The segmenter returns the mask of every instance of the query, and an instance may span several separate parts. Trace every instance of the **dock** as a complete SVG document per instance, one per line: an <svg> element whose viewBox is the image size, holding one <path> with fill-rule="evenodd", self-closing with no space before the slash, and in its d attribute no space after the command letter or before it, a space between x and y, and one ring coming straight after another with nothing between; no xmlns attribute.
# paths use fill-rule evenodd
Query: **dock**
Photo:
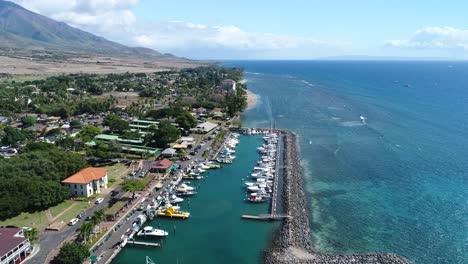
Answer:
<svg viewBox="0 0 468 264"><path fill-rule="evenodd" d="M254 220L269 221L280 221L286 218L290 218L290 216L288 215L277 215L266 214L262 215L242 215L241 218L246 219Z"/></svg>
<svg viewBox="0 0 468 264"><path fill-rule="evenodd" d="M277 200L278 192L280 168L281 149L282 141L282 135L280 132L278 140L275 164L275 172L273 184L273 188L272 197L271 201L270 214L254 215L242 215L241 218L246 219L266 221L280 221L286 218L291 218L291 216L283 214L277 214Z"/></svg>
<svg viewBox="0 0 468 264"><path fill-rule="evenodd" d="M146 246L159 247L162 246L158 243L146 242L139 241L129 240L128 239L127 244L139 245Z"/></svg>
<svg viewBox="0 0 468 264"><path fill-rule="evenodd" d="M277 201L278 190L279 182L278 183L280 166L281 148L282 138L281 134L279 134L277 146L276 159L275 164L275 172L273 184L273 189L271 207L271 217L273 217L276 215Z"/></svg>

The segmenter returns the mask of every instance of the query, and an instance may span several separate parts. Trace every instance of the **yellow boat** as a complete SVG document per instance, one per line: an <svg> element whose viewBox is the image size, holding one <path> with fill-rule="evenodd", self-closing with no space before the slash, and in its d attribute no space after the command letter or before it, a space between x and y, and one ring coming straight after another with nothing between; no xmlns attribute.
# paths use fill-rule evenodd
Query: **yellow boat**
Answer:
<svg viewBox="0 0 468 264"><path fill-rule="evenodd" d="M172 207L169 207L169 208L161 210L158 210L157 213L158 216L162 216L174 218L181 218L185 219L189 217L190 215L190 213L188 212L184 212L176 209Z"/></svg>

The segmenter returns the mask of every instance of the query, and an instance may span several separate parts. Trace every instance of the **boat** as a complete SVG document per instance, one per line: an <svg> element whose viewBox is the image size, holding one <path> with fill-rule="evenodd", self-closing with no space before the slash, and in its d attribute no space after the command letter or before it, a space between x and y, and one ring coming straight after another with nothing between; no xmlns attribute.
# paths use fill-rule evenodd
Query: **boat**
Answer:
<svg viewBox="0 0 468 264"><path fill-rule="evenodd" d="M195 188L190 186L185 183L184 183L178 186L180 187L178 188L182 188L186 190L187 191L191 191L195 190Z"/></svg>
<svg viewBox="0 0 468 264"><path fill-rule="evenodd" d="M177 195L180 196L191 196L197 194L197 192L195 191L187 191L183 192L177 192Z"/></svg>
<svg viewBox="0 0 468 264"><path fill-rule="evenodd" d="M186 212L174 209L173 207L169 207L169 208L161 210L158 210L157 213L158 216L162 216L174 218L180 218L185 219L189 218L190 214L189 212Z"/></svg>
<svg viewBox="0 0 468 264"><path fill-rule="evenodd" d="M186 175L182 178L184 179L191 180L199 180L205 178L202 176L196 176Z"/></svg>
<svg viewBox="0 0 468 264"><path fill-rule="evenodd" d="M250 202L255 203L259 203L267 201L271 198L270 196L253 193L246 199Z"/></svg>
<svg viewBox="0 0 468 264"><path fill-rule="evenodd" d="M156 229L151 226L147 226L145 227L137 233L137 236L150 236L161 237L168 236L168 232L164 231L165 230Z"/></svg>
<svg viewBox="0 0 468 264"><path fill-rule="evenodd" d="M170 203L179 203L184 201L184 199L176 196L177 195L174 195L170 196L170 200L169 198Z"/></svg>

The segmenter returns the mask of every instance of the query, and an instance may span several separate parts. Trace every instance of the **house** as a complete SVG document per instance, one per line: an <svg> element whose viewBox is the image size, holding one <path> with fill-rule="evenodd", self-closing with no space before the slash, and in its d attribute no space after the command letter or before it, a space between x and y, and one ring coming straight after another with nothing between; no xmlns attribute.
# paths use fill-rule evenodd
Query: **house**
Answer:
<svg viewBox="0 0 468 264"><path fill-rule="evenodd" d="M221 88L228 91L236 91L236 83L235 81L230 79L228 79L224 80L221 84Z"/></svg>
<svg viewBox="0 0 468 264"><path fill-rule="evenodd" d="M19 228L0 228L0 264L8 264L19 263L25 259L27 255L31 252L31 245L29 239L24 236L23 229Z"/></svg>
<svg viewBox="0 0 468 264"><path fill-rule="evenodd" d="M219 125L209 122L205 122L198 125L194 128L191 130L195 131L199 131L203 133L207 133L211 131Z"/></svg>
<svg viewBox="0 0 468 264"><path fill-rule="evenodd" d="M176 155L176 149L172 148L168 148L166 149L160 153L162 154L160 155L167 157L172 157Z"/></svg>
<svg viewBox="0 0 468 264"><path fill-rule="evenodd" d="M62 183L70 189L73 195L83 197L88 197L94 194L97 194L101 192L101 188L107 188L108 180L108 175L107 177L108 170L104 168L90 167L83 169L62 181Z"/></svg>
<svg viewBox="0 0 468 264"><path fill-rule="evenodd" d="M153 165L151 169L152 172L161 173L167 173L171 170L173 162L167 159L163 159L163 160L156 161Z"/></svg>

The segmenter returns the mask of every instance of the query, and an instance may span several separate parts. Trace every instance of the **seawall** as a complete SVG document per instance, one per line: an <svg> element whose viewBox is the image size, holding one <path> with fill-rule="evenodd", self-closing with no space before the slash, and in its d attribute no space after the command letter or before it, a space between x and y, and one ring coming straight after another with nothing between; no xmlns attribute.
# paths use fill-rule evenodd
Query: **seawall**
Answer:
<svg viewBox="0 0 468 264"><path fill-rule="evenodd" d="M310 239L311 233L309 222L309 208L305 195L303 171L300 161L296 135L288 131L280 131L284 136L284 164L282 173L283 177L283 186L282 199L284 212L292 217L283 220L280 230L276 234L271 246L264 252L264 263L281 264L291 263L312 264L324 264L328 263L339 264L347 264L351 263L356 264L410 264L410 261L400 256L393 254L376 253L366 254L340 255L323 254L315 251Z"/></svg>

